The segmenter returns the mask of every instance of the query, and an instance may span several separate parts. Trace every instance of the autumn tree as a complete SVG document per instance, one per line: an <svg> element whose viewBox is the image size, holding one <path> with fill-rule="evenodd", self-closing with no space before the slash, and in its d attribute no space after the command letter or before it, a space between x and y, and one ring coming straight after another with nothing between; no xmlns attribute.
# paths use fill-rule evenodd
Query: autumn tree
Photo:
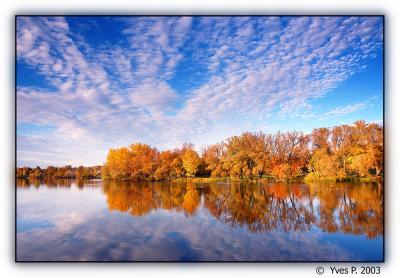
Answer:
<svg viewBox="0 0 400 278"><path fill-rule="evenodd" d="M121 147L123 148L112 149L111 148L107 156L105 165L104 165L102 174L103 178L120 179L126 179L129 177L130 169L130 162L131 154L129 149L125 147Z"/></svg>
<svg viewBox="0 0 400 278"><path fill-rule="evenodd" d="M309 157L309 151L308 147L309 141L309 136L303 134L303 133L292 131L294 132L281 133L279 132L271 138L271 142L267 144L269 152L271 174L278 178L280 180L288 180L302 174L307 164Z"/></svg>
<svg viewBox="0 0 400 278"><path fill-rule="evenodd" d="M82 166L80 166L76 169L75 174L76 179L83 179L84 177L84 167Z"/></svg>
<svg viewBox="0 0 400 278"><path fill-rule="evenodd" d="M158 152L155 148L153 148L146 144L136 143L130 146L129 149L130 155L128 164L129 166L130 178L134 180L151 180L153 176L155 170L157 166Z"/></svg>
<svg viewBox="0 0 400 278"><path fill-rule="evenodd" d="M181 175L181 168L179 154L177 153L178 152L166 150L168 151L163 151L159 154L157 163L157 167L155 171L154 176L155 180L159 181L160 180L168 180L168 179L177 177Z"/></svg>
<svg viewBox="0 0 400 278"><path fill-rule="evenodd" d="M225 176L223 172L224 172L222 165L222 161L226 155L226 147L224 143L223 142L218 144L212 145L204 149L202 156L204 160L206 171L213 177Z"/></svg>
<svg viewBox="0 0 400 278"><path fill-rule="evenodd" d="M266 157L265 136L261 133L252 133L246 132L239 136L233 136L227 140L226 149L226 157L223 165L230 170L230 176L242 178L245 177L251 178L255 176L261 177L265 170L266 166Z"/></svg>
<svg viewBox="0 0 400 278"><path fill-rule="evenodd" d="M354 124L352 136L352 142L349 159L349 169L359 176L364 177L369 176L373 173L378 174L381 172L381 165L383 165L383 130L376 124L366 124L365 121L356 121Z"/></svg>
<svg viewBox="0 0 400 278"><path fill-rule="evenodd" d="M48 166L45 170L44 172L46 180L47 179L53 179L55 177L57 172L57 168L53 166Z"/></svg>
<svg viewBox="0 0 400 278"><path fill-rule="evenodd" d="M383 129L378 125L373 123L368 125L365 121L357 121L352 125L344 125L333 127L331 130L327 129L318 129L313 131L312 135L313 149L313 153L309 163L310 177L314 178L325 177L331 177L341 179L350 176L366 177L373 174L377 175L381 174L383 162Z"/></svg>
<svg viewBox="0 0 400 278"><path fill-rule="evenodd" d="M29 178L38 179L40 179L44 177L44 174L42 169L38 166L34 169L34 170L29 173Z"/></svg>
<svg viewBox="0 0 400 278"><path fill-rule="evenodd" d="M193 149L189 148L187 149L186 149L182 155L182 164L186 172L186 176L189 177L195 177L195 175L197 172L201 161L199 155Z"/></svg>

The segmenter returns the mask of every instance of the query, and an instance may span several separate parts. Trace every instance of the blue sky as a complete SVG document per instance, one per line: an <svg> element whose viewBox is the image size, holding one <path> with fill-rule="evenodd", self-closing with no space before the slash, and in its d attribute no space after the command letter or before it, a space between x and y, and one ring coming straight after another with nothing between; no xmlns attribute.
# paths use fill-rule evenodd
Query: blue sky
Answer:
<svg viewBox="0 0 400 278"><path fill-rule="evenodd" d="M309 132L316 127L350 124L355 120L362 119L368 122L382 122L383 112L383 56L383 23L380 17L133 17L17 17L17 165L39 166L56 165L94 165L103 163L109 148L129 145L134 142L143 142L161 149L175 148L186 142L192 142L197 149L247 131L261 131L269 133L293 130Z"/></svg>

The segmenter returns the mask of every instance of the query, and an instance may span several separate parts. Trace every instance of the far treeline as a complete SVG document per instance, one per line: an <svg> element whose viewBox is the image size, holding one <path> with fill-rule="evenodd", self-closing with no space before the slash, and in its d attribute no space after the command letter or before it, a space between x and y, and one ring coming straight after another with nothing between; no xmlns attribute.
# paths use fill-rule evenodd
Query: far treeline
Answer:
<svg viewBox="0 0 400 278"><path fill-rule="evenodd" d="M39 167L34 168L26 167L21 167L17 168L16 177L20 178L51 179L63 178L72 179L70 178L79 179L86 179L101 178L101 172L102 166L98 166L84 167L85 166L73 167L69 165L68 166L58 167L53 166L49 166L46 168L42 169Z"/></svg>
<svg viewBox="0 0 400 278"><path fill-rule="evenodd" d="M42 178L99 178L117 180L152 181L184 180L197 177L204 181L223 180L252 180L267 179L271 181L287 181L305 178L310 181L316 180L341 181L362 179L367 180L383 176L383 130L380 125L373 123L368 124L360 120L351 125L342 125L331 128L322 128L314 129L311 134L304 134L296 131L276 134L254 133L247 132L240 135L231 137L220 143L209 146L202 151L200 155L193 149L193 145L187 144L173 150L160 151L146 144L136 143L129 146L115 149L110 149L103 167L99 166L87 167L80 166L76 168L70 166L60 167L49 166L45 169L24 167L17 169L17 177Z"/></svg>
<svg viewBox="0 0 400 278"><path fill-rule="evenodd" d="M146 144L136 143L129 146L115 149L110 149L105 163L102 169L102 178L118 180L142 180L153 181L176 180L182 178L204 177L213 180L223 179L238 180L244 179L249 180L264 179L280 181L286 181L303 178L307 180L321 180L340 181L375 178L383 175L383 130L380 125L359 120L352 125L342 125L331 128L322 128L314 129L311 134L304 134L296 131L284 133L271 134L246 132L238 136L233 136L222 142L205 148L200 155L193 149L193 145L185 144L179 149L160 151Z"/></svg>

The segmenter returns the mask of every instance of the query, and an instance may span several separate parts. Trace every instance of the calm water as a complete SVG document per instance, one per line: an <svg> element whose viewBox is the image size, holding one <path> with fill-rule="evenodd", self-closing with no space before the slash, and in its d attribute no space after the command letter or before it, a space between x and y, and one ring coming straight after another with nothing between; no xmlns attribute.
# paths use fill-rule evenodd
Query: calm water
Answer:
<svg viewBox="0 0 400 278"><path fill-rule="evenodd" d="M179 261L263 261L364 260L383 260L383 189L381 184L318 184L314 185L298 184L263 184L227 183L223 184L143 183L89 181L79 182L65 180L54 183L42 183L17 180L17 260L94 261L152 261L156 260Z"/></svg>

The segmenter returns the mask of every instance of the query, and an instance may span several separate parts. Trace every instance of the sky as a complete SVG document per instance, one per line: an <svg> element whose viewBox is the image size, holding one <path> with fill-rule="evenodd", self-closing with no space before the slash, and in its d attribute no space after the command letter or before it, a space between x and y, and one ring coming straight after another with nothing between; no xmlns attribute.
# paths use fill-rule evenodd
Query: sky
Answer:
<svg viewBox="0 0 400 278"><path fill-rule="evenodd" d="M18 16L16 24L17 166L103 165L109 149L142 142L163 150L178 147L185 143L193 143L196 150L246 131L272 133L295 130L309 133L314 128L350 124L359 119L382 124L383 115L383 17L150 17L32 17Z"/></svg>

